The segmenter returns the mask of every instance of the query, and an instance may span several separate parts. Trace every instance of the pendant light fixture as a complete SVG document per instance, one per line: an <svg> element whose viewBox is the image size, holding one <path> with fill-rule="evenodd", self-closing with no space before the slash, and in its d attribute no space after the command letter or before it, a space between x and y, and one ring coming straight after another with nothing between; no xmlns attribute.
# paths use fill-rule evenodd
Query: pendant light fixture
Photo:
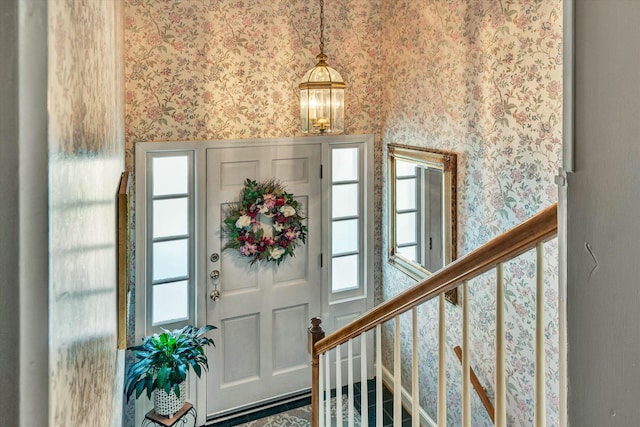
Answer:
<svg viewBox="0 0 640 427"><path fill-rule="evenodd" d="M338 134L344 132L344 94L346 86L340 74L334 69L327 65L327 56L324 52L324 0L320 0L320 53L316 56L317 62L316 66L307 72L299 86L300 92L301 131L306 134Z"/></svg>

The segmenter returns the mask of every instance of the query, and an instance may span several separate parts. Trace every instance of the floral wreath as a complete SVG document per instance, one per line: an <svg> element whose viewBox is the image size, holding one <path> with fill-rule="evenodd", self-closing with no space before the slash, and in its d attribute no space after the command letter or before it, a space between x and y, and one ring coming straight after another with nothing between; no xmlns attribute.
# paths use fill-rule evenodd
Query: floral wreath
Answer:
<svg viewBox="0 0 640 427"><path fill-rule="evenodd" d="M273 261L278 265L288 256L294 256L294 250L298 245L306 243L307 227L302 224L302 207L294 198L292 194L287 193L279 182L273 179L263 183L247 179L243 189L240 194L240 200L232 204L228 215L224 220L224 227L229 240L224 249L232 248L238 249L241 255L251 258L250 265L258 261Z"/></svg>

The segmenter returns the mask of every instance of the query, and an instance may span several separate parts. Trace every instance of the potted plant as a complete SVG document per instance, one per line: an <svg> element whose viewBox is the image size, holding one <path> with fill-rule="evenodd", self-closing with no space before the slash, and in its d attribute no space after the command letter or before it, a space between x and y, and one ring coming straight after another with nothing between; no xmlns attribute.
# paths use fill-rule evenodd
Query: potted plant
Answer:
<svg viewBox="0 0 640 427"><path fill-rule="evenodd" d="M204 336L209 331L216 328L208 324L198 329L190 325L182 328L171 331L163 329L163 333L145 337L141 345L130 347L137 360L128 370L125 385L128 401L134 392L137 399L146 390L147 397L151 398L152 392L154 397L154 409L157 414L170 418L182 408L185 402L186 387L185 382L190 367L200 377L203 368L208 371L208 363L204 348L208 345L215 345L213 340Z"/></svg>

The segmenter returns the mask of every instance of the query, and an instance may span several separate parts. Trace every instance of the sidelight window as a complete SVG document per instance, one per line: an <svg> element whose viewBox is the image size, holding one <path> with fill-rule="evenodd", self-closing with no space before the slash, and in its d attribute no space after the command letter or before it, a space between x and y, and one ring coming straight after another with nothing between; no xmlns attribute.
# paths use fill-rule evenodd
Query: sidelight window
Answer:
<svg viewBox="0 0 640 427"><path fill-rule="evenodd" d="M146 229L147 261L146 265L147 297L147 324L150 331L161 327L178 326L193 319L194 259L194 205L193 152L164 152L148 152L146 166L146 192L147 196L146 211Z"/></svg>
<svg viewBox="0 0 640 427"><path fill-rule="evenodd" d="M334 300L362 295L365 268L364 239L363 231L364 221L364 197L362 160L363 154L362 145L341 145L330 148L330 183L329 187L330 201L330 219L329 224L331 241L330 248L330 290Z"/></svg>

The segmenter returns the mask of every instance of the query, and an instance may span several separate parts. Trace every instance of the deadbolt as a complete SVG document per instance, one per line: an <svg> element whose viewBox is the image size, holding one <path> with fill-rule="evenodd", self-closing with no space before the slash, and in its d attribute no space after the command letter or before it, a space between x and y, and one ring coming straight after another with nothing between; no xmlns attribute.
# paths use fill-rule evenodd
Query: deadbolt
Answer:
<svg viewBox="0 0 640 427"><path fill-rule="evenodd" d="M218 253L212 253L210 257L211 262L218 262L220 257Z"/></svg>
<svg viewBox="0 0 640 427"><path fill-rule="evenodd" d="M216 290L215 290L210 293L210 297L212 301L217 302L220 298L220 291Z"/></svg>
<svg viewBox="0 0 640 427"><path fill-rule="evenodd" d="M212 270L210 274L210 278L214 280L218 279L220 277L220 273L219 270Z"/></svg>

